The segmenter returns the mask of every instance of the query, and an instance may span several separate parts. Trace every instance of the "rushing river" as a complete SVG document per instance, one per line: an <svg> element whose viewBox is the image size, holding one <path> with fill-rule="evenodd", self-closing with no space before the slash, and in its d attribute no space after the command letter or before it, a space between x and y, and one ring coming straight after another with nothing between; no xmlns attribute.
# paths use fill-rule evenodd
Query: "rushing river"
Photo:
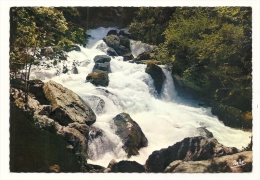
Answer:
<svg viewBox="0 0 260 180"><path fill-rule="evenodd" d="M40 79L46 82L51 79L59 83L75 92L95 110L96 108L95 98L89 98L94 96L103 99L105 103L104 109L100 112L95 112L97 116L97 121L93 126L100 128L105 132L106 138L102 141L93 141L89 146L89 152L91 152L89 163L98 164L103 166L107 166L111 159L121 160L127 159L126 154L122 148L122 143L119 137L115 135L114 129L111 129L110 122L113 117L122 112L129 113L132 119L138 123L148 140L148 146L139 150L140 155L136 156L132 156L129 160L134 160L142 164L144 164L149 155L155 150L160 150L176 143L186 137L197 136L199 135L198 127L205 127L212 132L215 138L225 146L241 148L247 146L250 140L251 133L233 129L224 125L217 117L212 115L210 108L200 107L195 103L184 100L177 96L170 73L162 66L166 78L160 98L156 97L152 78L145 71L146 65L140 64L133 64L128 62L124 62L122 56L113 57L110 63L111 69L111 73L109 73L109 83L108 87L96 87L90 83L86 83L86 77L92 70L94 66L93 58L97 55L105 55L107 46L102 39L111 28L98 28L87 32L91 37L86 48L81 47L81 52L75 51L69 52L65 64L70 70L75 59L79 74L73 74L71 73L55 75L57 69L61 69L64 64L61 63L56 66L45 69L33 67L30 79ZM152 48L151 46L131 40L131 47L132 53L135 57L141 53ZM110 96L104 94L100 88L110 91ZM53 60L45 61L51 64Z"/></svg>

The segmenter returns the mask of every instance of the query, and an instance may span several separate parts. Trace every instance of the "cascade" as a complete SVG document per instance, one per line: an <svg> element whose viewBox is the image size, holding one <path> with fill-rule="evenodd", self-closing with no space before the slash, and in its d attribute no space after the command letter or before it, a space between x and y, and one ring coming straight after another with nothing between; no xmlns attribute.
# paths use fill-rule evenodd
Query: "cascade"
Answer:
<svg viewBox="0 0 260 180"><path fill-rule="evenodd" d="M146 65L124 62L122 56L115 57L111 57L111 73L109 73L109 83L108 87L97 87L90 83L86 83L86 77L92 70L94 66L93 58L97 55L105 55L107 47L102 38L106 35L108 31L115 28L103 28L101 27L87 32L91 37L87 47L81 47L81 52L73 51L68 53L67 61L63 63L71 70L73 61L77 62L78 75L70 73L55 75L57 68L62 68L63 64L59 64L55 67L47 69L43 69L33 66L30 79L40 79L46 82L51 79L70 89L79 95L94 110L97 117L97 120L93 127L103 130L104 136L94 139L89 142L89 149L88 153L90 158L89 163L98 164L103 166L107 166L111 159L122 160L126 160L127 156L122 148L122 143L119 137L115 134L115 130L111 121L118 113L125 112L130 114L131 118L138 123L148 140L148 146L139 150L139 156L133 156L128 160L134 160L143 165L145 161L152 152L172 145L186 137L197 136L199 135L198 127L205 127L212 132L215 138L225 146L241 148L246 147L250 140L251 133L240 130L233 129L224 125L217 117L211 114L211 109L207 107L200 107L192 103L187 103L177 96L171 74L163 65L162 67L166 78L160 98L156 96L152 78L145 71ZM153 48L146 44L131 40L131 49L135 57L146 50ZM101 109L96 108L98 99L104 100L104 107ZM53 60L48 60L48 63L52 64Z"/></svg>

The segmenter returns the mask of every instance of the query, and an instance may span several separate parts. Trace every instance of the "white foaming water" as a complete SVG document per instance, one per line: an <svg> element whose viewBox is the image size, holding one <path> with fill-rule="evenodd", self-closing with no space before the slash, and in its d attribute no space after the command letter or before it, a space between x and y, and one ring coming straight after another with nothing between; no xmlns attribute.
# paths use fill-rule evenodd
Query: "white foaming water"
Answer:
<svg viewBox="0 0 260 180"><path fill-rule="evenodd" d="M152 78L145 71L146 65L123 62L123 57L116 57L111 59L111 72L108 77L110 81L108 87L96 87L90 83L86 83L86 77L92 70L94 65L93 58L97 55L104 55L107 47L102 40L109 30L114 28L99 28L86 32L92 36L87 48L81 47L81 52L74 51L70 52L66 62L68 69L71 69L73 60L78 61L78 70L79 74L71 74L70 71L66 74L54 75L56 71L54 67L47 70L32 67L31 79L41 79L46 82L51 79L70 89L76 93L87 103L92 107L97 116L97 120L94 126L103 130L105 134L104 138L94 140L89 146L92 160L88 160L89 163L98 164L106 167L111 159L122 160L127 159L126 154L122 148L122 143L119 137L115 134L115 130L110 121L118 114L122 112L129 113L132 119L138 123L148 140L148 146L139 150L140 155L136 156L132 156L129 160L134 160L143 165L153 151L166 148L187 137L199 136L198 127L205 127L212 132L215 138L225 146L241 148L249 143L251 133L233 129L225 126L218 118L212 115L209 108L198 107L185 104L183 100L177 96L170 73L165 69L163 69L166 78L160 99L156 96ZM98 113L90 99L98 99L89 97L97 97L104 100L105 106L101 113ZM135 56L143 52L147 45L142 49L140 43L136 43L131 39L131 47L135 52ZM140 46L140 53L136 45ZM61 64L55 68L62 68Z"/></svg>

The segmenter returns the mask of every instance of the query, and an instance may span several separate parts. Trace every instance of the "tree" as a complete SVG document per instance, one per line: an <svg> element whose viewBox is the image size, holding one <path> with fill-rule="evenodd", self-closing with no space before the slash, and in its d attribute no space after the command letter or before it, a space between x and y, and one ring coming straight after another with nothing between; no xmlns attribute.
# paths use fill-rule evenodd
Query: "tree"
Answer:
<svg viewBox="0 0 260 180"><path fill-rule="evenodd" d="M133 21L129 26L129 31L130 31L133 38L136 39L140 40L144 42L152 44L157 45L165 41L163 33L165 30L171 17L172 13L174 13L176 7L140 7L138 11L137 10L136 15Z"/></svg>
<svg viewBox="0 0 260 180"><path fill-rule="evenodd" d="M63 15L63 13L55 8L51 7L15 7L10 9L11 25L10 52L10 62L11 78L14 77L15 78L18 71L23 69L24 73L25 88L25 103L28 99L28 83L30 75L31 67L33 64L37 64L41 58L42 49L46 47L51 47L56 51L54 52L59 52L66 46L73 44L73 42L69 40L65 37L66 32L68 28L66 20ZM49 55L58 59L61 57L59 53L50 53Z"/></svg>
<svg viewBox="0 0 260 180"><path fill-rule="evenodd" d="M249 91L252 86L251 82L252 78L252 29L251 8L245 7L201 7L191 8L186 7L182 8L177 8L172 18L169 22L169 25L165 31L165 42L160 46L158 57L164 57L161 60L172 63L173 68L173 72L182 77L188 86L194 89L202 91L204 95L206 94L212 97L216 96L216 92L225 89L229 89L228 93L224 96L230 96L235 91L239 89L241 90L239 97L246 95L241 89L249 89ZM251 102L250 93L247 93L247 101ZM246 108L250 110L251 106Z"/></svg>

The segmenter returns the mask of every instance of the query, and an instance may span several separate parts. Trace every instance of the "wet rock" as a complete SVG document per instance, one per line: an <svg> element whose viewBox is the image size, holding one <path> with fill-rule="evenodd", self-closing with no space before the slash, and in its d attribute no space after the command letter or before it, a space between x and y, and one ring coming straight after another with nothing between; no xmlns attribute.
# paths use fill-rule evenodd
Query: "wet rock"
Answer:
<svg viewBox="0 0 260 180"><path fill-rule="evenodd" d="M145 147L148 145L148 141L138 124L133 120L132 119L129 114L125 113L119 113L114 119L113 117L113 122L116 128L116 134L121 138L124 145L123 144L123 149L125 150L129 157L133 155L137 155L139 154L138 150L143 147Z"/></svg>
<svg viewBox="0 0 260 180"><path fill-rule="evenodd" d="M97 63L101 63L110 62L111 61L111 57L110 57L106 55L98 55L94 57L94 62Z"/></svg>
<svg viewBox="0 0 260 180"><path fill-rule="evenodd" d="M134 57L130 52L129 54L125 54L123 57L123 61L128 61L133 59Z"/></svg>
<svg viewBox="0 0 260 180"><path fill-rule="evenodd" d="M106 62L102 63L95 63L93 70L93 72L97 72L104 71L108 73L112 72L111 71L110 67L110 63L109 62Z"/></svg>
<svg viewBox="0 0 260 180"><path fill-rule="evenodd" d="M77 67L73 67L71 71L73 75L74 74L78 74L78 70Z"/></svg>
<svg viewBox="0 0 260 180"><path fill-rule="evenodd" d="M108 48L107 50L107 54L110 56L118 56L118 55L114 49L112 48Z"/></svg>
<svg viewBox="0 0 260 180"><path fill-rule="evenodd" d="M119 35L125 36L129 38L130 38L130 36L131 34L124 31L125 30L120 30L119 33Z"/></svg>
<svg viewBox="0 0 260 180"><path fill-rule="evenodd" d="M107 36L112 34L113 35L117 35L118 34L116 29L111 29L113 30L109 30L107 34Z"/></svg>
<svg viewBox="0 0 260 180"><path fill-rule="evenodd" d="M151 58L151 52L147 51L144 52L138 55L136 59L135 58L136 61L145 60L150 60Z"/></svg>
<svg viewBox="0 0 260 180"><path fill-rule="evenodd" d="M44 84L43 89L44 93L46 97L51 103L51 111L50 118L52 118L57 121L61 124L63 125L67 125L70 123L79 122L77 123L90 125L92 124L96 121L96 117L92 109L83 102L79 97L79 96L70 90L55 82L51 80Z"/></svg>
<svg viewBox="0 0 260 180"><path fill-rule="evenodd" d="M108 86L109 82L108 75L108 73L104 71L100 71L98 72L93 72L87 75L89 76L86 77L86 81L88 82L92 82L91 83L97 86L99 85L102 86Z"/></svg>
<svg viewBox="0 0 260 180"><path fill-rule="evenodd" d="M203 173L208 172L212 173L227 172L252 172L252 151L246 151L239 153L220 157L216 157L208 160L198 161L182 161L180 160L174 161L168 165L164 171L164 172L179 173Z"/></svg>
<svg viewBox="0 0 260 180"><path fill-rule="evenodd" d="M107 45L109 47L113 48L119 56L122 56L128 53L131 53L130 44L130 43L129 39L125 36L121 36L121 35L119 36L112 34L109 35L103 38L103 40Z"/></svg>
<svg viewBox="0 0 260 180"><path fill-rule="evenodd" d="M235 148L231 147L226 147L219 143L218 142L215 138L208 138L210 139L203 137L199 136L197 137L185 138L185 139L167 148L159 150L160 151L154 151L149 157L146 162L146 167L149 172L163 172L168 165L172 162L176 160L192 161L205 160L210 158L223 156L226 155L230 155L238 152L239 151Z"/></svg>
<svg viewBox="0 0 260 180"><path fill-rule="evenodd" d="M63 66L62 73L66 74L68 71L68 70L67 66Z"/></svg>
<svg viewBox="0 0 260 180"><path fill-rule="evenodd" d="M154 82L154 85L157 92L159 95L161 92L162 88L165 78L165 76L161 68L158 66L152 63L148 63L146 68L145 71L146 73L150 74Z"/></svg>
<svg viewBox="0 0 260 180"><path fill-rule="evenodd" d="M138 172L138 173L145 172L145 170L144 166L140 164L135 161L121 161L117 163L116 163L111 166L111 172L123 172L127 173Z"/></svg>

